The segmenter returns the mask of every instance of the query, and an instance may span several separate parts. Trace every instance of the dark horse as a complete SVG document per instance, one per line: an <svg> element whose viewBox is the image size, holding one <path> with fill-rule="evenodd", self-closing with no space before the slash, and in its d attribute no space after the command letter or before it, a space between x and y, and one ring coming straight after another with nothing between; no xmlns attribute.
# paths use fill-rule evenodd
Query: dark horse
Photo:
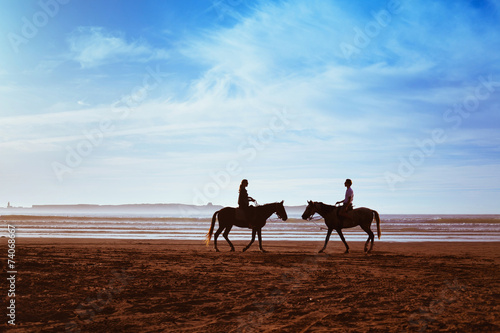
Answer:
<svg viewBox="0 0 500 333"><path fill-rule="evenodd" d="M341 229L354 227L358 225L368 234L368 240L366 241L364 249L365 253L370 253L373 247L374 239L374 235L370 228L374 217L377 223L377 233L379 240L381 235L380 226L380 219L377 211L367 208L356 208L349 212L350 218L341 221L338 214L341 207L328 205L321 202L308 201L308 205L305 210L302 216L303 220L310 219L316 212L323 217L328 230L324 246L319 252L320 254L325 250L331 234L334 229L337 231L346 248L345 253L349 253L349 248L342 233ZM371 245L368 250L368 244L371 239Z"/></svg>
<svg viewBox="0 0 500 333"><path fill-rule="evenodd" d="M271 203L255 207L254 219L251 228L247 220L241 220L236 218L236 208L230 207L226 207L214 213L212 220L211 226L206 236L206 245L208 246L213 232L217 215L219 220L219 227L214 236L214 247L217 252L219 252L217 245L217 239L220 233L224 231L223 236L229 244L232 252L236 250L228 237L228 235L234 225L239 227L252 229L252 238L250 242L243 250L244 253L252 244L254 242L256 233L258 233L259 247L262 252L266 252L262 247L261 229L265 226L267 219L274 213L276 213L278 217L284 221L287 221L287 215L283 205L283 201L277 203Z"/></svg>

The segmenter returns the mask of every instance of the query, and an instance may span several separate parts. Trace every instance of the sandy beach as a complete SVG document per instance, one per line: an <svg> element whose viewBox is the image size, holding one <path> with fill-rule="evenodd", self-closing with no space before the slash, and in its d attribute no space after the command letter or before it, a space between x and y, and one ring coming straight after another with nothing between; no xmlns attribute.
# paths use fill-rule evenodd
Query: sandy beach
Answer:
<svg viewBox="0 0 500 333"><path fill-rule="evenodd" d="M37 239L17 238L16 243L16 326L8 325L5 314L0 329L15 332L269 332L434 332L500 332L500 242L393 243L376 241L373 254L363 254L363 243L350 242L351 253L344 255L341 241L331 241L324 255L315 254L323 243L313 242L263 242L268 253L260 253L256 243L246 252L228 252L229 248L225 242L220 243L221 254L197 241L151 241L72 239ZM6 282L2 288L4 311L7 298ZM237 251L241 251L246 242L234 241ZM1 247L6 253L6 238L1 239ZM2 260L2 270L6 271L6 260Z"/></svg>

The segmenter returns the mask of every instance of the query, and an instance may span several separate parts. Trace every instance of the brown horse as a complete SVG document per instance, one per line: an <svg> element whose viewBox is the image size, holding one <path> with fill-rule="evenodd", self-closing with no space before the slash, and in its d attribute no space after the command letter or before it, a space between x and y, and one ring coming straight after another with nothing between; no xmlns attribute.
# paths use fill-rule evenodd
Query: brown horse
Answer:
<svg viewBox="0 0 500 333"><path fill-rule="evenodd" d="M319 252L320 254L325 250L331 234L334 229L337 231L346 248L345 253L349 253L349 248L342 233L341 229L346 228L351 228L359 225L368 235L368 240L366 241L364 249L365 253L370 253L373 247L374 239L374 235L370 228L374 217L377 223L377 233L379 240L381 235L380 226L380 219L377 211L364 207L354 209L347 214L351 217L349 219L341 218L339 216L339 211L342 207L327 205L321 202L308 201L308 205L305 210L302 216L303 220L311 219L314 214L317 213L323 217L328 230L324 246ZM371 245L368 250L368 244L371 239Z"/></svg>
<svg viewBox="0 0 500 333"><path fill-rule="evenodd" d="M217 239L220 233L224 231L223 236L231 247L231 251L234 252L235 248L229 239L228 235L234 225L238 227L252 229L252 238L250 242L243 250L244 253L252 244L255 240L255 235L258 234L259 247L262 252L266 252L262 247L261 229L265 226L267 219L274 213L276 213L278 217L284 221L287 221L287 214L284 208L283 201L276 203L271 203L260 206L254 207L254 218L252 222L252 226L250 226L248 221L246 220L237 219L236 214L236 208L230 207L226 207L214 213L212 220L211 226L207 234L205 243L208 247L212 235L217 217L218 215L219 223L219 227L214 236L214 247L217 252L219 252L217 245Z"/></svg>

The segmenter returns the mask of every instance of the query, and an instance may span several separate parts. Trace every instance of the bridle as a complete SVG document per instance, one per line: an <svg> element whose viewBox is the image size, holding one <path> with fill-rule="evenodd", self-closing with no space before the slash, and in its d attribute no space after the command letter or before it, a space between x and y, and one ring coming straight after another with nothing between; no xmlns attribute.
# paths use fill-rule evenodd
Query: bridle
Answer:
<svg viewBox="0 0 500 333"><path fill-rule="evenodd" d="M307 219L307 221L311 221L315 225L321 230L328 230L328 229L324 227L317 224L316 221L322 220L323 218L321 215L317 217L314 217L315 214L317 214L317 209L316 205L319 203L314 202L313 204L313 208L314 208L313 212Z"/></svg>
<svg viewBox="0 0 500 333"><path fill-rule="evenodd" d="M273 214L276 214L278 218L279 219L270 218L269 217L267 221L276 222L278 221L278 219L282 221L283 221L283 218L279 213L277 208L280 203L276 202L274 204L274 210L275 210Z"/></svg>
<svg viewBox="0 0 500 333"><path fill-rule="evenodd" d="M283 220L282 216L280 215L277 208L276 208L276 212L275 212L279 219ZM278 207L279 203L276 202L275 204L276 206L275 207Z"/></svg>
<svg viewBox="0 0 500 333"><path fill-rule="evenodd" d="M313 202L313 211L306 220L311 221L313 220L315 214L317 213L316 204L317 203Z"/></svg>

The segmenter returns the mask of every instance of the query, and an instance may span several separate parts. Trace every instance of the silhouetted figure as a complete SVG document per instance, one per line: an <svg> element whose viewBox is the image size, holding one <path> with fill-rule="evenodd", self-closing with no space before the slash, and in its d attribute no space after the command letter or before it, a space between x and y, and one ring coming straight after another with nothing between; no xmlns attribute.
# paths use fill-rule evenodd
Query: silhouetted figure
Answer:
<svg viewBox="0 0 500 333"><path fill-rule="evenodd" d="M247 192L246 188L248 185L248 180L244 179L243 179L240 185L239 190L238 205L240 209L244 212L244 216L247 221L248 221L250 229L253 225L254 213L254 209L255 207L249 205L249 202L257 202L252 197L248 196L248 192Z"/></svg>
<svg viewBox="0 0 500 333"><path fill-rule="evenodd" d="M337 202L336 205L343 203L339 212L339 216L342 218L341 223L343 219L350 219L348 212L353 209L353 205L352 204L354 195L353 191L351 187L352 183L351 179L346 179L345 183L344 184L347 189L346 188L345 198L342 200Z"/></svg>

